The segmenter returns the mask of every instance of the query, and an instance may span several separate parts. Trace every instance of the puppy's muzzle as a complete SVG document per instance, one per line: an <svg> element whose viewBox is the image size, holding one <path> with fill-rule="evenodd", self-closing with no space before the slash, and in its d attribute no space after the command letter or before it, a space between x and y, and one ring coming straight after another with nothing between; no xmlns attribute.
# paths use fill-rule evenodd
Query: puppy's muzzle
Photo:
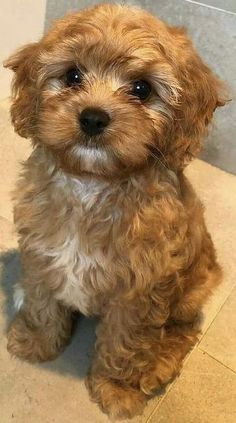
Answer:
<svg viewBox="0 0 236 423"><path fill-rule="evenodd" d="M102 133L107 126L109 125L110 119L109 115L104 110L97 108L85 108L81 113L79 118L80 126L83 132L90 136L94 136Z"/></svg>

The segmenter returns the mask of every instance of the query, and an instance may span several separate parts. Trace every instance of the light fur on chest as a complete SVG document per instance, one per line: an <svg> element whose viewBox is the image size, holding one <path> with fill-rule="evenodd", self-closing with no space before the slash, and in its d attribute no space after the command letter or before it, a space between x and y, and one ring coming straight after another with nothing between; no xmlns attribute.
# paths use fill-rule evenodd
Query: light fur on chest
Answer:
<svg viewBox="0 0 236 423"><path fill-rule="evenodd" d="M149 175L149 181L142 175L132 177L125 181L112 182L90 177L76 178L60 171L49 176L42 191L42 178L47 178L44 171L41 176L31 181L37 192L37 182L41 191L28 200L28 195L23 186L16 218L18 230L29 234L22 241L22 246L26 253L45 258L48 285L53 287L57 298L74 309L78 309L86 315L100 314L105 301L109 297L111 292L115 292L119 278L127 281L129 277L129 252L126 248L126 236L134 218L139 222L138 216L144 205L151 202L147 190L151 180L154 191L159 192L159 173L155 172Z"/></svg>
<svg viewBox="0 0 236 423"><path fill-rule="evenodd" d="M83 179L78 179L65 175L59 175L55 181L55 189L63 190L64 202L73 203L73 209L67 225L61 232L61 241L59 246L50 249L50 253L46 250L46 254L50 254L52 261L54 266L65 270L66 274L65 281L57 294L57 298L61 300L67 305L79 310L84 314L95 314L99 313L100 304L108 288L109 282L109 276L112 280L112 263L114 256L112 237L110 233L114 225L119 225L119 210L110 198L115 196L115 189L113 193L108 184L102 181ZM99 298L99 290L103 293L102 298Z"/></svg>

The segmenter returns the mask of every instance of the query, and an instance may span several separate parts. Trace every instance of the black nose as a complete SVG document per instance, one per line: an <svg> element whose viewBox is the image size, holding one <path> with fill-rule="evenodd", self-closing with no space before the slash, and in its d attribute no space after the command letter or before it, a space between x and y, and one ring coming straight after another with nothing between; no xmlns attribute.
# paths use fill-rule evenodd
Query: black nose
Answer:
<svg viewBox="0 0 236 423"><path fill-rule="evenodd" d="M81 112L79 120L80 122L81 129L87 134L91 136L97 135L103 132L104 128L109 124L110 120L108 113L107 113L101 109L91 108L86 108Z"/></svg>

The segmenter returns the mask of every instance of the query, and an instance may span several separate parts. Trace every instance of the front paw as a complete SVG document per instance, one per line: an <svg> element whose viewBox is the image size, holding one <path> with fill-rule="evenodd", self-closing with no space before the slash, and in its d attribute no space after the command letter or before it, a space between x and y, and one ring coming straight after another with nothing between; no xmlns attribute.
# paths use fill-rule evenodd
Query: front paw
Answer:
<svg viewBox="0 0 236 423"><path fill-rule="evenodd" d="M52 348L52 345L36 330L29 328L23 315L19 313L11 324L9 330L8 335L8 339L7 348L10 353L15 356L21 359L26 360L30 362L41 362L51 360L55 358L58 354L57 348Z"/></svg>
<svg viewBox="0 0 236 423"><path fill-rule="evenodd" d="M90 395L91 400L99 404L103 412L109 415L110 418L115 419L120 419L131 418L137 415L141 414L145 406L147 397L140 391L128 386L127 387L123 387L117 383L110 379L101 376L89 375L86 380L86 385Z"/></svg>

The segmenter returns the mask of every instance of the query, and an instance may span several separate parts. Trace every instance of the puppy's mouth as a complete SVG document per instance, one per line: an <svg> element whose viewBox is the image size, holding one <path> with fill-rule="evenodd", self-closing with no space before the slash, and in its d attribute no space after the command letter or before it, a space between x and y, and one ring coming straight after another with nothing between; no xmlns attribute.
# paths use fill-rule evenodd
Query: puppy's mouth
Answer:
<svg viewBox="0 0 236 423"><path fill-rule="evenodd" d="M85 145L80 143L80 145L77 145L72 148L71 153L82 159L89 159L95 161L100 161L106 159L107 161L108 157L108 154L107 149L101 146L102 145L89 144Z"/></svg>
<svg viewBox="0 0 236 423"><path fill-rule="evenodd" d="M91 136L84 135L79 137L78 141L73 144L69 149L69 154L72 159L76 161L78 160L81 166L86 168L86 170L92 169L94 165L96 167L99 165L105 166L109 164L110 161L112 161L112 157L113 155L111 149L104 139L105 137L100 134L100 135L89 137Z"/></svg>
<svg viewBox="0 0 236 423"><path fill-rule="evenodd" d="M85 148L89 149L87 150L93 149L97 149L97 150L105 148L106 144L104 133L102 133L95 136L91 136L83 134L79 136L78 144Z"/></svg>

